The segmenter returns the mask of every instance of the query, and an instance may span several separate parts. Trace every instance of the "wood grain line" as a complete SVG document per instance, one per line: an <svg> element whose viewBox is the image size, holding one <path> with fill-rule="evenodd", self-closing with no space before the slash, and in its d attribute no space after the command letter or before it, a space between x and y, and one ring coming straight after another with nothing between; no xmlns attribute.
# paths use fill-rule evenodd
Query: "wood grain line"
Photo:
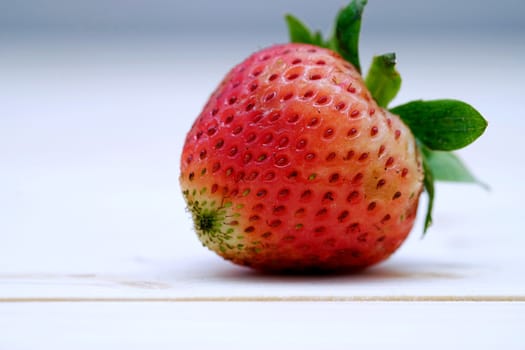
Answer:
<svg viewBox="0 0 525 350"><path fill-rule="evenodd" d="M47 297L39 298L35 297L21 298L0 298L0 303L89 303L93 302L100 303L110 302L119 303L131 302L135 303L158 302L174 303L183 302L290 302L525 302L525 296L518 295L512 296L410 296L405 296L298 296L287 296L283 297L271 296L245 296L229 297L221 296L187 297L161 297L157 298L95 297Z"/></svg>

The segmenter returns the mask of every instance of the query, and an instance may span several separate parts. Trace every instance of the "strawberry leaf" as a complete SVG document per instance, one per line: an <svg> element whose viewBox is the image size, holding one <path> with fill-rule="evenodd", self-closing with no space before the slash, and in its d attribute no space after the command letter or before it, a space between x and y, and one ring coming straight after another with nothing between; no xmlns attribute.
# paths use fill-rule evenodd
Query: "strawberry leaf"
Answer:
<svg viewBox="0 0 525 350"><path fill-rule="evenodd" d="M362 16L367 0L352 0L349 5L340 10L336 20L336 24L334 36L332 39L332 45L336 51L340 53L348 62L352 63L359 72L361 71L358 48L361 23Z"/></svg>
<svg viewBox="0 0 525 350"><path fill-rule="evenodd" d="M426 160L427 164L431 170L436 181L471 183L479 185L486 189L490 187L477 179L469 170L458 156L451 152L437 151L433 151L423 147L423 153Z"/></svg>
<svg viewBox="0 0 525 350"><path fill-rule="evenodd" d="M399 72L395 69L396 59L395 53L389 53L374 57L366 77L365 82L371 94L379 106L386 108L391 101L395 98L401 86L401 78Z"/></svg>
<svg viewBox="0 0 525 350"><path fill-rule="evenodd" d="M291 42L310 44L330 49L339 53L344 59L353 64L356 69L361 73L358 49L360 31L362 14L365 6L368 0L352 0L349 5L343 8L337 15L333 38L325 42L320 31L313 32L297 18L289 14L284 17L286 21Z"/></svg>
<svg viewBox="0 0 525 350"><path fill-rule="evenodd" d="M434 201L435 193L434 183L435 181L432 170L423 152L423 167L425 176L424 177L424 188L428 195L428 199L427 210L425 218L423 234L425 234L432 223L432 213Z"/></svg>
<svg viewBox="0 0 525 350"><path fill-rule="evenodd" d="M321 34L319 31L312 33L311 30L298 19L292 15L288 14L285 17L289 33L290 41L296 43L302 43L315 45L320 46L324 46Z"/></svg>
<svg viewBox="0 0 525 350"><path fill-rule="evenodd" d="M433 150L451 151L462 148L470 144L482 135L487 126L487 122L478 111L468 104L460 101L445 99L441 100L424 101L420 100L407 103L391 109L391 112L400 116L403 121L407 124L416 137L427 147Z"/></svg>

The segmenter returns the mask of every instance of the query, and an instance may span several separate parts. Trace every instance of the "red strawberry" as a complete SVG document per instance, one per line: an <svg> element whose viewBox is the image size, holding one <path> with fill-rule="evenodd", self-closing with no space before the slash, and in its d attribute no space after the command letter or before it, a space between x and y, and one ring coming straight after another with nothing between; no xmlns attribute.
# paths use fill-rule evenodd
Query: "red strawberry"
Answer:
<svg viewBox="0 0 525 350"><path fill-rule="evenodd" d="M424 178L423 165L430 172L422 157L412 132L399 117L378 105L360 75L358 61L351 64L334 51L315 45L294 43L274 46L259 51L234 68L225 78L213 94L188 133L182 153L180 183L198 235L203 244L223 257L238 264L269 270L351 269L369 266L387 258L400 246L413 226ZM432 194L432 182L425 181L426 188ZM434 151L424 145L423 155ZM407 104L399 109L410 118L411 112L403 111ZM377 95L387 102L392 98ZM374 67L378 69L382 67L379 61ZM360 4L353 2L347 9ZM289 16L289 23L297 20ZM369 85L374 86L373 76Z"/></svg>

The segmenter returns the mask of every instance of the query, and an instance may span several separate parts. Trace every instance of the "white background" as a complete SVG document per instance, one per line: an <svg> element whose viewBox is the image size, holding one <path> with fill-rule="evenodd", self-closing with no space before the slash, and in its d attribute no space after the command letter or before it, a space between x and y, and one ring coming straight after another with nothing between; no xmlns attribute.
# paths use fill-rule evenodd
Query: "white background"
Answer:
<svg viewBox="0 0 525 350"><path fill-rule="evenodd" d="M490 348L497 344L520 350L525 344L519 331L525 320L524 236L521 205L524 197L522 144L525 116L522 108L525 46L522 34L508 30L503 32L439 31L377 34L363 30L362 63L365 67L373 54L396 50L404 87L393 105L419 98L459 98L473 104L490 122L485 136L469 148L460 152L469 167L492 188L489 193L477 186L438 185L434 224L425 239L421 239L422 215L406 244L388 261L358 275L304 276L266 276L227 263L199 245L184 207L178 184L178 163L184 135L223 74L251 52L272 43L285 40L285 33L262 35L258 41L226 36L203 41L159 36L64 36L12 35L2 38L0 57L0 349L124 347L129 348L184 346L229 348L245 344L257 349L274 344L270 335L255 331L264 328L274 333L277 344L313 348L328 344L334 349L357 343L378 347L385 344L439 348L456 345Z"/></svg>

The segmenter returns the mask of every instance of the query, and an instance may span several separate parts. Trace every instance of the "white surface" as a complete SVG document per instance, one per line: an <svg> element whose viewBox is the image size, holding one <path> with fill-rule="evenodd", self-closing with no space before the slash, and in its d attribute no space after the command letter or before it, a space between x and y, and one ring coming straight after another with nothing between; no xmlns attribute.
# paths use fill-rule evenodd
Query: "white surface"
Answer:
<svg viewBox="0 0 525 350"><path fill-rule="evenodd" d="M414 339L424 339L437 323L456 336L455 326L474 322L462 344L499 344L524 345L517 326L523 324L525 292L522 210L525 187L521 178L524 170L521 141L525 130L525 116L522 108L524 71L520 57L525 54L520 38L492 42L490 54L475 41L434 41L432 46L421 46L419 41L399 42L398 58L405 83L397 103L419 98L461 98L475 105L490 121L486 135L473 146L461 152L470 168L493 188L489 193L472 186L438 185L434 225L424 240L420 240L421 218L408 241L390 260L359 275L311 276L266 276L229 264L201 247L193 231L178 188L178 160L185 133L224 72L257 47L248 44L232 51L213 50L216 62L198 47L145 43L74 46L31 43L8 43L0 49L0 243L0 349L33 348L39 341L21 337L26 328L40 336L56 327L72 327L73 334L49 342L69 349L77 334L87 344L139 344L157 339L157 334L133 332L150 321L166 327L183 325L183 317L175 315L213 309L215 322L227 314L226 325L245 327L228 313L254 309L245 320L267 326L273 311L290 324L303 318L291 316L298 305L305 305L328 320L338 306L362 317L383 307L388 321L402 316L413 329ZM344 304L233 304L170 303L177 300L233 300L355 300ZM495 311L495 321L509 325L490 334L493 324L481 322L483 313ZM104 325L122 318L117 334L132 333L130 339L110 335ZM426 313L433 324L427 329L409 315ZM185 325L190 332L177 340L183 345L198 328L197 320ZM473 303L414 303L410 300L469 300ZM363 51L366 59L385 43L378 41ZM380 320L377 329L394 334L386 321ZM137 312L147 315L138 325L130 321ZM87 303L91 300L115 300L120 304ZM171 337L166 333L158 339L161 344L169 344ZM374 332L372 328L357 334L363 340ZM93 329L93 337L82 331L83 322ZM433 347L448 341L434 336ZM488 342L474 340L478 330ZM153 303L131 304L131 300L148 300ZM334 344L344 344L345 337L336 337ZM14 333L1 334L13 323ZM364 300L379 300L383 303L357 303ZM59 300L63 303L45 304L45 300ZM321 334L329 334L330 328L321 328ZM259 311L269 319L258 320ZM214 332L206 322L203 329ZM87 302L72 305L71 300Z"/></svg>
<svg viewBox="0 0 525 350"><path fill-rule="evenodd" d="M40 348L53 349L237 349L346 349L357 347L367 349L481 349L503 348L509 350L523 350L522 326L525 322L525 303L329 303L255 303L75 303L66 305L53 303L37 304L0 304L0 328L4 332L0 338L0 349L19 350Z"/></svg>

